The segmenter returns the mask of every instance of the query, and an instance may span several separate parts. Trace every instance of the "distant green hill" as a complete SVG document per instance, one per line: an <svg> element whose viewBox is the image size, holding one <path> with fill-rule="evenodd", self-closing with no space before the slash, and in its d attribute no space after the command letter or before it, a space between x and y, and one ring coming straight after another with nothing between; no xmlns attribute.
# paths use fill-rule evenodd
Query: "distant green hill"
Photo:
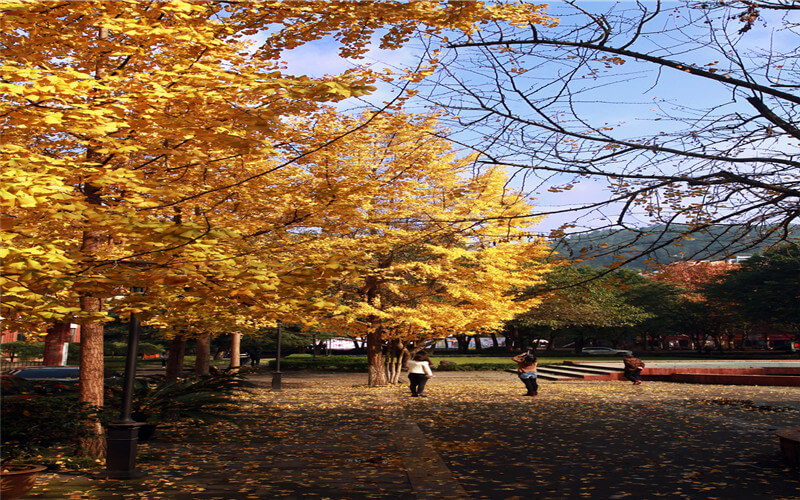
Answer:
<svg viewBox="0 0 800 500"><path fill-rule="evenodd" d="M636 258L623 267L635 269L645 269L650 261L660 265L681 260L721 260L738 256L760 253L781 240L777 234L764 237L765 228L748 228L744 226L726 225L713 226L702 233L695 233L682 240L657 249L672 239L681 237L689 228L685 225L671 225L668 230L663 224L636 230L600 230L588 233L569 236L559 241L556 248L560 256L572 259L591 257L586 263L593 267L602 267L623 259ZM789 239L800 241L800 225L791 226Z"/></svg>

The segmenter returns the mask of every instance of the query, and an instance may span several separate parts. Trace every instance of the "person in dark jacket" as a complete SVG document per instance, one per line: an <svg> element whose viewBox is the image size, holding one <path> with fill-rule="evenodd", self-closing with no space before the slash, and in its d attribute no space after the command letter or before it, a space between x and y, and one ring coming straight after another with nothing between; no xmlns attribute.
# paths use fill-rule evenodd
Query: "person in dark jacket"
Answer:
<svg viewBox="0 0 800 500"><path fill-rule="evenodd" d="M626 354L623 359L624 367L624 376L635 385L641 385L641 373L646 364L643 361L635 357L631 354Z"/></svg>
<svg viewBox="0 0 800 500"><path fill-rule="evenodd" d="M262 353L261 349L257 347L254 347L248 351L248 353L251 362L251 366L256 366L260 365L260 361L262 356Z"/></svg>

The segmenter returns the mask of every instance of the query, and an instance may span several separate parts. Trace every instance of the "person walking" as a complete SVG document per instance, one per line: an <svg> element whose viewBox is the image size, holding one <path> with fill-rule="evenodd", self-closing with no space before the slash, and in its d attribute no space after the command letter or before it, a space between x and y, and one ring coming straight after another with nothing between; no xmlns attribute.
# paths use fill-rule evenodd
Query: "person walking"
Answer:
<svg viewBox="0 0 800 500"><path fill-rule="evenodd" d="M169 357L169 349L166 349L161 352L159 356L161 363L161 367L166 367Z"/></svg>
<svg viewBox="0 0 800 500"><path fill-rule="evenodd" d="M254 347L250 350L249 355L251 363L251 366L259 366L262 355L262 350L258 347Z"/></svg>
<svg viewBox="0 0 800 500"><path fill-rule="evenodd" d="M626 354L623 359L624 367L624 376L634 384L632 385L641 385L641 373L646 364L643 361L635 357L631 354Z"/></svg>
<svg viewBox="0 0 800 500"><path fill-rule="evenodd" d="M526 396L538 396L538 377L537 370L538 362L536 356L528 352L529 353L520 354L511 358L515 362L518 364L517 373L519 377L525 385L527 390Z"/></svg>
<svg viewBox="0 0 800 500"><path fill-rule="evenodd" d="M406 364L408 371L408 376L410 385L410 389L412 397L427 397L423 392L428 379L434 377L430 365L430 359L426 356L424 352L419 352L410 360Z"/></svg>

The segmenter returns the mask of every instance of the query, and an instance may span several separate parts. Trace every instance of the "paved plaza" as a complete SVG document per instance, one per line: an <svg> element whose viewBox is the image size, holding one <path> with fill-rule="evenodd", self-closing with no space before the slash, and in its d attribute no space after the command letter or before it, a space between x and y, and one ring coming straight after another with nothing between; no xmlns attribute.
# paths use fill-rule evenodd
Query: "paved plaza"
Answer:
<svg viewBox="0 0 800 500"><path fill-rule="evenodd" d="M27 498L148 499L391 499L439 498L510 499L619 498L800 499L800 472L787 466L780 454L775 429L800 424L800 387L723 386L649 382L637 387L622 381L542 382L538 397L523 397L524 387L514 374L503 372L440 372L429 382L427 398L410 398L405 387L367 388L365 374L283 372L283 392L270 392L271 374L252 377L262 387L242 401L231 421L210 426L159 429L155 439L140 445L140 467L147 475L142 479L124 481L74 474L44 474Z"/></svg>

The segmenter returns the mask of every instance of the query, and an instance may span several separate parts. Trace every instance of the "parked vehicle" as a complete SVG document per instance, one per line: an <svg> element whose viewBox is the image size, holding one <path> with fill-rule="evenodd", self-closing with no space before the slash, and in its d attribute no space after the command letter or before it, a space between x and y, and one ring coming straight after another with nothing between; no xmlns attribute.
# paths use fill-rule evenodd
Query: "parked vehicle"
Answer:
<svg viewBox="0 0 800 500"><path fill-rule="evenodd" d="M67 392L74 392L78 390L79 366L31 366L10 369L2 373L2 387L4 395L38 395L57 394Z"/></svg>
<svg viewBox="0 0 800 500"><path fill-rule="evenodd" d="M79 380L79 366L33 366L31 367L24 367L7 370L4 374L13 376L30 381L52 381L75 382Z"/></svg>
<svg viewBox="0 0 800 500"><path fill-rule="evenodd" d="M608 356L621 355L625 355L632 354L632 351L628 350L619 349L615 349L607 347L584 347L581 351L582 354L589 355Z"/></svg>
<svg viewBox="0 0 800 500"><path fill-rule="evenodd" d="M800 341L794 340L775 340L770 342L771 344L771 348L775 350L782 350L794 352L800 351Z"/></svg>

